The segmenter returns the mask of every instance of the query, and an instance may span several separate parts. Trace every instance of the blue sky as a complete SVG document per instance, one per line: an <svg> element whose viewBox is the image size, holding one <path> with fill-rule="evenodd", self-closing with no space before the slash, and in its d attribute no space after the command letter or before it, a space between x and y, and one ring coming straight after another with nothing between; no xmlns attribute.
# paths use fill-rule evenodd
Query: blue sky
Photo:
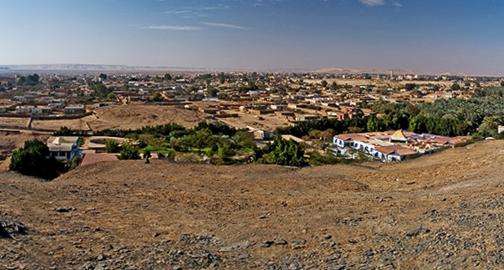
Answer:
<svg viewBox="0 0 504 270"><path fill-rule="evenodd" d="M423 72L443 72L504 75L504 1L496 0L203 0L0 0L0 21L2 37L0 44L0 64L45 64L68 63L102 64L153 65L191 67L273 69L283 68L360 67L399 68Z"/></svg>

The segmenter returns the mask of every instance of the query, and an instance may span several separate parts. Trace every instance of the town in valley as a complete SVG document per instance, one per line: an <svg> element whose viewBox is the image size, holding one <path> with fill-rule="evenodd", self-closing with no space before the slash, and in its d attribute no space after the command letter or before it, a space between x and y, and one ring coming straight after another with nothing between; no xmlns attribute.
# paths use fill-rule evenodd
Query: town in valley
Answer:
<svg viewBox="0 0 504 270"><path fill-rule="evenodd" d="M249 135L254 147L265 148L277 137L302 145L307 161L312 156L323 157L331 162L339 160L375 160L383 162L396 162L436 152L442 149L465 145L473 141L473 136L479 129L441 131L413 125L406 115L402 123L384 123L394 121L382 107L404 104L413 107L427 106L449 100L470 100L488 89L499 88L503 83L502 78L436 75L348 73L269 73L247 72L125 72L115 71L107 73L52 72L32 73L25 71L21 73L5 72L0 77L0 131L6 135L19 134L49 135L46 142L54 157L65 156L67 162L76 157L85 160L85 164L101 160L114 160L117 154L106 154L106 140L114 140L121 144L127 142L155 150L150 154L158 157L174 148L169 141L152 145L138 139L110 136L114 129L132 130L169 124L179 124L190 129L199 122L218 123ZM179 157L204 163L212 161L212 152L187 149L194 157L185 154ZM122 109L135 113L147 119L125 124L121 114ZM242 163L253 161L252 152L228 153ZM19 142L12 141L1 146L4 159L18 146ZM295 128L309 123L326 126L306 132ZM493 132L482 138L498 136L503 132L503 126L495 122ZM178 114L189 115L198 120L191 123L171 117ZM347 127L341 127L336 123L346 123ZM79 146L76 137L84 141ZM162 115L155 114L161 108Z"/></svg>
<svg viewBox="0 0 504 270"><path fill-rule="evenodd" d="M2 39L0 43L0 270L74 269L79 270L175 270L262 269L266 270L441 269L504 269L504 1L488 0L95 0L0 0Z"/></svg>

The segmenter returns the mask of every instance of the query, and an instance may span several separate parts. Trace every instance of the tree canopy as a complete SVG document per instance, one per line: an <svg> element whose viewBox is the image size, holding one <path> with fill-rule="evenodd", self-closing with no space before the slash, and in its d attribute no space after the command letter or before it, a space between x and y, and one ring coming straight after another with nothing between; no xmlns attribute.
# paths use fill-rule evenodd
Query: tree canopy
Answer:
<svg viewBox="0 0 504 270"><path fill-rule="evenodd" d="M64 165L49 155L50 153L48 147L42 142L38 140L25 141L24 147L18 149L13 152L11 160L10 169L25 175L34 176L49 180L55 178L64 170Z"/></svg>

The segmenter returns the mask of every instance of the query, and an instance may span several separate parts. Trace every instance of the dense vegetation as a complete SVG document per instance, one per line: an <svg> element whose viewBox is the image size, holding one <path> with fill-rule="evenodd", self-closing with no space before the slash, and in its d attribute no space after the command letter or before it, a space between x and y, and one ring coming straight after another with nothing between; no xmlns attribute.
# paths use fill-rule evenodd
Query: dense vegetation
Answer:
<svg viewBox="0 0 504 270"><path fill-rule="evenodd" d="M156 126L149 126L136 130L104 130L95 135L105 136L124 137L136 142L135 146L128 146L127 150L112 142L106 142L107 152L120 152L120 159L134 159L138 158L135 153L141 152L145 153L156 152L161 156L173 160L177 155L181 161L195 161L196 157L202 157L214 164L230 164L257 161L265 163L295 166L303 166L307 164L304 159L304 153L301 146L295 142L287 142L277 138L274 144L264 149L257 148L252 134L245 130L237 130L219 122L202 122L190 130L176 124L171 124Z"/></svg>
<svg viewBox="0 0 504 270"><path fill-rule="evenodd" d="M141 158L140 153L138 146L133 145L129 144L123 144L121 148L119 158L121 160L134 160L139 159Z"/></svg>
<svg viewBox="0 0 504 270"><path fill-rule="evenodd" d="M25 175L34 176L49 180L56 177L65 170L64 164L49 156L49 149L44 143L38 140L25 141L24 147L18 149L13 152L11 160L10 169Z"/></svg>
<svg viewBox="0 0 504 270"><path fill-rule="evenodd" d="M109 98L109 95L112 94L112 90L107 87L104 83L100 82L93 82L89 84L90 90L91 88L94 92L94 96L102 99L106 99Z"/></svg>
<svg viewBox="0 0 504 270"><path fill-rule="evenodd" d="M458 99L438 100L433 103L423 104L415 106L408 103L392 103L384 101L375 102L372 106L373 114L369 116L358 114L353 119L341 121L334 119L324 119L301 122L294 126L277 130L282 134L290 134L301 137L309 135L314 130L324 131L332 130L336 133L363 132L382 131L400 129L408 130L420 133L429 133L447 136L458 136L471 134L477 136L492 136L497 137L497 125L504 125L504 88L492 88L478 91L474 97L468 100Z"/></svg>
<svg viewBox="0 0 504 270"><path fill-rule="evenodd" d="M122 149L119 143L115 140L107 140L105 143L105 145L107 153L119 153L121 150Z"/></svg>
<svg viewBox="0 0 504 270"><path fill-rule="evenodd" d="M293 141L288 141L277 138L272 145L270 145L262 159L265 163L282 165L287 166L293 166L300 167L308 165L304 158L304 152L299 144Z"/></svg>
<svg viewBox="0 0 504 270"><path fill-rule="evenodd" d="M30 74L32 75L24 76L19 76L16 81L17 85L24 86L34 86L40 83L40 76L37 74Z"/></svg>

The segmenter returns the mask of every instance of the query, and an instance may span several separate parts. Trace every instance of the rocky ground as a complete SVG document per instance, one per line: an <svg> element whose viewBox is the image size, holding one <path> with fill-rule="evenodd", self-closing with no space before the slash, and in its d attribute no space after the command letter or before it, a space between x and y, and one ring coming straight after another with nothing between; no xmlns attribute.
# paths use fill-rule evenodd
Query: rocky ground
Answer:
<svg viewBox="0 0 504 270"><path fill-rule="evenodd" d="M384 164L341 165L300 169L255 165L237 166L178 165L160 161L145 164L141 161L124 161L104 163L80 168L48 183L8 172L0 175L0 268L5 269L423 269L465 269L469 268L504 269L504 141L490 141L455 149L399 164Z"/></svg>

